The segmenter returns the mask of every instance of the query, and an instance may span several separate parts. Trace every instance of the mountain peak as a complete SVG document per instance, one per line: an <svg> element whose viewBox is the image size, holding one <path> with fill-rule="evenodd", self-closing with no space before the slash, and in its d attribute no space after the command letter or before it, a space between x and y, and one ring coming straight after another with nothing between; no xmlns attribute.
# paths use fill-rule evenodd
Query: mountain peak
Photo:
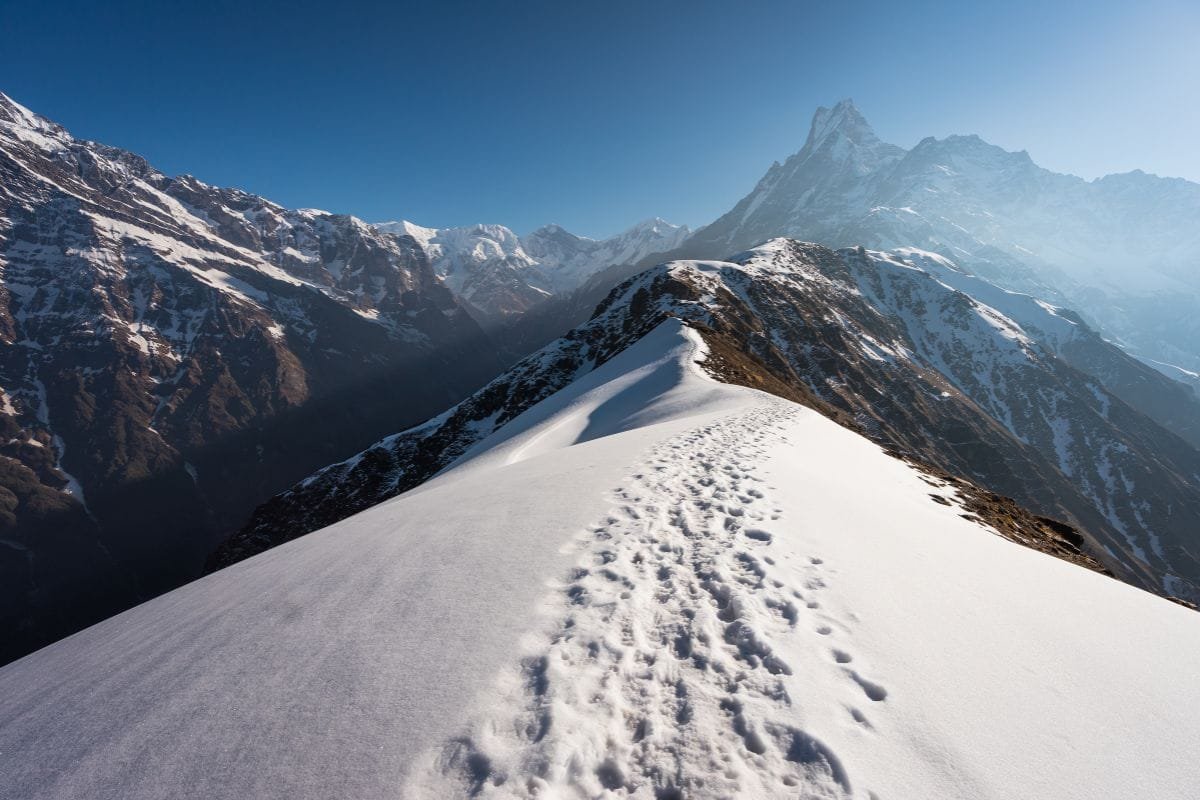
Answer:
<svg viewBox="0 0 1200 800"><path fill-rule="evenodd" d="M548 223L536 229L525 237L523 237L523 241L539 239L545 239L574 242L575 243L593 241L587 237L580 236L568 230L558 223Z"/></svg>
<svg viewBox="0 0 1200 800"><path fill-rule="evenodd" d="M837 103L833 108L820 107L814 114L805 148L812 150L831 137L839 133L856 144L874 144L880 141L869 124L850 98L846 98Z"/></svg>
<svg viewBox="0 0 1200 800"><path fill-rule="evenodd" d="M646 219L636 224L624 233L626 234L653 233L665 233L670 234L687 226L676 225L658 216L652 218Z"/></svg>
<svg viewBox="0 0 1200 800"><path fill-rule="evenodd" d="M17 138L33 144L48 147L61 144L60 140L67 136L65 129L53 122L39 115L17 102L0 91L0 123L11 130Z"/></svg>

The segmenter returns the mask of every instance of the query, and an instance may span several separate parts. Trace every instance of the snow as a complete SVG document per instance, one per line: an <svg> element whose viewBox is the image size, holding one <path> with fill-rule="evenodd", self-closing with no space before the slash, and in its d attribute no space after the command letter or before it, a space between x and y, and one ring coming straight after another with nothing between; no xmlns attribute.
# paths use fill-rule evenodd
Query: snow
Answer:
<svg viewBox="0 0 1200 800"><path fill-rule="evenodd" d="M834 110L818 109L805 148L767 171L757 186L698 240L731 251L767 236L787 235L837 246L916 246L943 252L974 272L1009 289L1026 291L1081 312L1092 326L1137 354L1200 372L1200 355L1191 311L1200 288L1195 267L1200 233L1194 222L1200 212L1200 184L1133 173L1089 181L1039 168L1025 151L1009 152L973 136L927 137L909 151L879 142L864 119L847 104Z"/></svg>
<svg viewBox="0 0 1200 800"><path fill-rule="evenodd" d="M1063 309L1023 293L1006 290L988 281L965 273L951 261L936 254L909 247L894 249L891 254L873 253L876 258L911 263L940 282L969 296L980 304L985 304L1005 317L1009 326L1027 329L1038 334L1058 351L1079 336L1079 325L1063 313Z"/></svg>
<svg viewBox="0 0 1200 800"><path fill-rule="evenodd" d="M1190 386L1200 394L1200 373L1190 370L1185 369L1176 365L1154 360L1144 357L1138 356L1143 361L1164 374L1178 381Z"/></svg>
<svg viewBox="0 0 1200 800"><path fill-rule="evenodd" d="M690 232L687 226L678 226L656 217L644 221L617 235L601 240L578 236L552 223L522 237L503 225L487 224L436 229L420 226L407 221L377 223L373 227L385 233L411 236L428 255L436 272L452 290L470 300L484 301L483 293L488 291L487 273L510 271L536 293L546 296L575 289L597 272L612 265L636 263L651 254L669 251L679 246Z"/></svg>
<svg viewBox="0 0 1200 800"><path fill-rule="evenodd" d="M18 416L19 412L12 402L10 395L2 388L0 388L0 413L10 416Z"/></svg>
<svg viewBox="0 0 1200 800"><path fill-rule="evenodd" d="M0 133L8 133L21 141L32 145L48 152L54 152L62 148L67 138L61 128L38 115L0 92L0 107L8 110L13 117L12 124L0 127Z"/></svg>
<svg viewBox="0 0 1200 800"><path fill-rule="evenodd" d="M809 409L748 389L714 383L695 367L705 348L694 332L671 319L628 350L514 420L422 487L335 525L190 584L0 669L0 775L11 798L526 797L1191 798L1198 783L1200 615L1139 590L1009 543L932 499L923 475Z"/></svg>

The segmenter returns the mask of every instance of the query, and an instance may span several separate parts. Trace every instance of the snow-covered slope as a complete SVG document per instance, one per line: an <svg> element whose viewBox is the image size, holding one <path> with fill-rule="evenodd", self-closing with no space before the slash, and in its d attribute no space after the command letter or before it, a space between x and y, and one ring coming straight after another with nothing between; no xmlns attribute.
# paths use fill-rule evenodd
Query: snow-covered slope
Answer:
<svg viewBox="0 0 1200 800"><path fill-rule="evenodd" d="M935 277L940 282L1000 312L1073 367L1100 381L1106 389L1196 447L1200 449L1200 397L1191 387L1200 385L1200 375L1169 369L1163 364L1149 365L1142 360L1127 357L1126 353L1106 340L1075 312L1023 293L1007 290L966 271L945 257L910 247L893 250L894 258L911 264Z"/></svg>
<svg viewBox="0 0 1200 800"><path fill-rule="evenodd" d="M706 345L679 320L668 320L587 376L527 410L433 481L357 516L195 582L0 669L0 772L9 798L688 797L1190 798L1200 777L1194 664L1200 656L1200 615L1126 585L1009 543L963 513L952 490L813 411L754 390L715 383L695 367Z"/></svg>
<svg viewBox="0 0 1200 800"><path fill-rule="evenodd" d="M783 163L772 166L751 193L715 222L697 231L680 254L696 258L717 258L777 236L800 238L836 247L862 245L879 249L915 247L938 252L996 283L1081 310L1108 335L1174 376L1171 364L1200 373L1200 324L1194 311L1200 300L1200 185L1136 172L1089 181L1039 168L1026 152L1008 152L975 136L927 137L909 151L881 142L849 100L816 112L805 146Z"/></svg>
<svg viewBox="0 0 1200 800"><path fill-rule="evenodd" d="M549 297L576 289L594 274L614 265L634 264L654 254L674 250L690 233L689 229L657 218L639 223L621 234L600 240L577 236L556 225L547 225L521 238L502 224L437 229L427 228L406 221L378 223L374 226L380 231L413 237L426 251L436 272L453 291L475 309L484 322L497 322L525 312Z"/></svg>
<svg viewBox="0 0 1200 800"><path fill-rule="evenodd" d="M1194 535L1200 523L1200 460L1197 404L1186 390L1103 340L1069 312L979 281L938 256L909 249L888 253L859 249L835 250L779 238L725 261L677 261L649 269L613 290L590 321L525 359L448 412L315 473L257 509L249 523L223 545L213 563L222 566L343 518L418 485L529 407L595 368L670 315L694 321L717 343L736 380L844 417L882 445L950 474L967 478L1042 514L1080 527L1089 551L1123 579L1164 594L1200 601L1200 555ZM954 288L979 292L982 301Z"/></svg>

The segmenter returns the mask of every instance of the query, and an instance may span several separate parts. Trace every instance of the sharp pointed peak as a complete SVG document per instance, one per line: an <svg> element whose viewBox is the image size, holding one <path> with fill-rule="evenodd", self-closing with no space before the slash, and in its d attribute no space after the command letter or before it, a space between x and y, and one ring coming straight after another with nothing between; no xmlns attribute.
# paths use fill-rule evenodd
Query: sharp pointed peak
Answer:
<svg viewBox="0 0 1200 800"><path fill-rule="evenodd" d="M13 108L18 108L26 111L30 111L16 101L10 96L0 90L0 107Z"/></svg>
<svg viewBox="0 0 1200 800"><path fill-rule="evenodd" d="M0 124L7 132L6 136L13 136L40 149L52 151L61 149L73 141L68 131L56 123L34 112L5 94L0 92Z"/></svg>
<svg viewBox="0 0 1200 800"><path fill-rule="evenodd" d="M628 229L629 232L651 230L658 228L664 228L668 230L675 230L682 226L670 222L660 217L656 216L654 217L645 219L639 222Z"/></svg>
<svg viewBox="0 0 1200 800"><path fill-rule="evenodd" d="M530 236L554 236L565 235L577 238L582 238L568 230L559 223L552 222L543 225L531 232Z"/></svg>
<svg viewBox="0 0 1200 800"><path fill-rule="evenodd" d="M15 122L19 121L34 127L57 127L55 124L37 114L4 93L0 91L0 111L4 112L4 116Z"/></svg>
<svg viewBox="0 0 1200 800"><path fill-rule="evenodd" d="M814 114L805 147L809 149L815 148L831 136L840 132L855 143L877 142L878 138L851 98L844 98L831 108L819 107Z"/></svg>

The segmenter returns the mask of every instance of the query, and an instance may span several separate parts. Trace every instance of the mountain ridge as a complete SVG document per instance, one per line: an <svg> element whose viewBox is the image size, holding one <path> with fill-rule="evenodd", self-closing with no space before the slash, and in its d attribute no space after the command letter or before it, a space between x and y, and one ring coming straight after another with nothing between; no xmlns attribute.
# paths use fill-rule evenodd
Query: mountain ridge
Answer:
<svg viewBox="0 0 1200 800"><path fill-rule="evenodd" d="M1200 216L1200 185L1179 178L1158 178L1137 170L1087 180L1038 167L1026 151L1010 152L974 136L926 137L909 151L880 142L850 100L834 108L817 111L805 146L781 165L772 166L752 191L723 216L701 228L671 257L710 258L749 247L776 236L790 236L838 247L862 245L884 250L907 245L933 251L1000 285L1072 307L1085 308L1093 325L1149 362L1161 362L1195 372L1200 368L1200 331L1189 320L1188 307L1200 294L1196 268L1200 239L1192 222Z"/></svg>
<svg viewBox="0 0 1200 800"><path fill-rule="evenodd" d="M1200 583L1200 566L1188 543L1189 520L1200 514L1193 497L1200 474L1200 452L1128 406L1095 380L1061 361L1045 328L1077 326L1047 305L1024 310L1026 327L947 285L913 261L915 253L889 254L852 249L835 252L816 245L777 240L722 262L669 262L626 281L599 306L590 322L524 361L461 405L411 431L395 435L351 459L312 476L264 506L223 551L213 566L226 564L418 486L525 409L596 367L666 316L677 316L717 333L708 346L749 359L741 373L756 376L760 388L792 387L800 401L862 430L874 440L914 460L966 478L1048 516L1067 519L1084 530L1096 555L1125 579L1160 593L1191 597ZM1029 322L1035 311L1041 315L1043 329ZM418 452L437 453L435 460L413 456ZM945 261L924 253L944 270Z"/></svg>

